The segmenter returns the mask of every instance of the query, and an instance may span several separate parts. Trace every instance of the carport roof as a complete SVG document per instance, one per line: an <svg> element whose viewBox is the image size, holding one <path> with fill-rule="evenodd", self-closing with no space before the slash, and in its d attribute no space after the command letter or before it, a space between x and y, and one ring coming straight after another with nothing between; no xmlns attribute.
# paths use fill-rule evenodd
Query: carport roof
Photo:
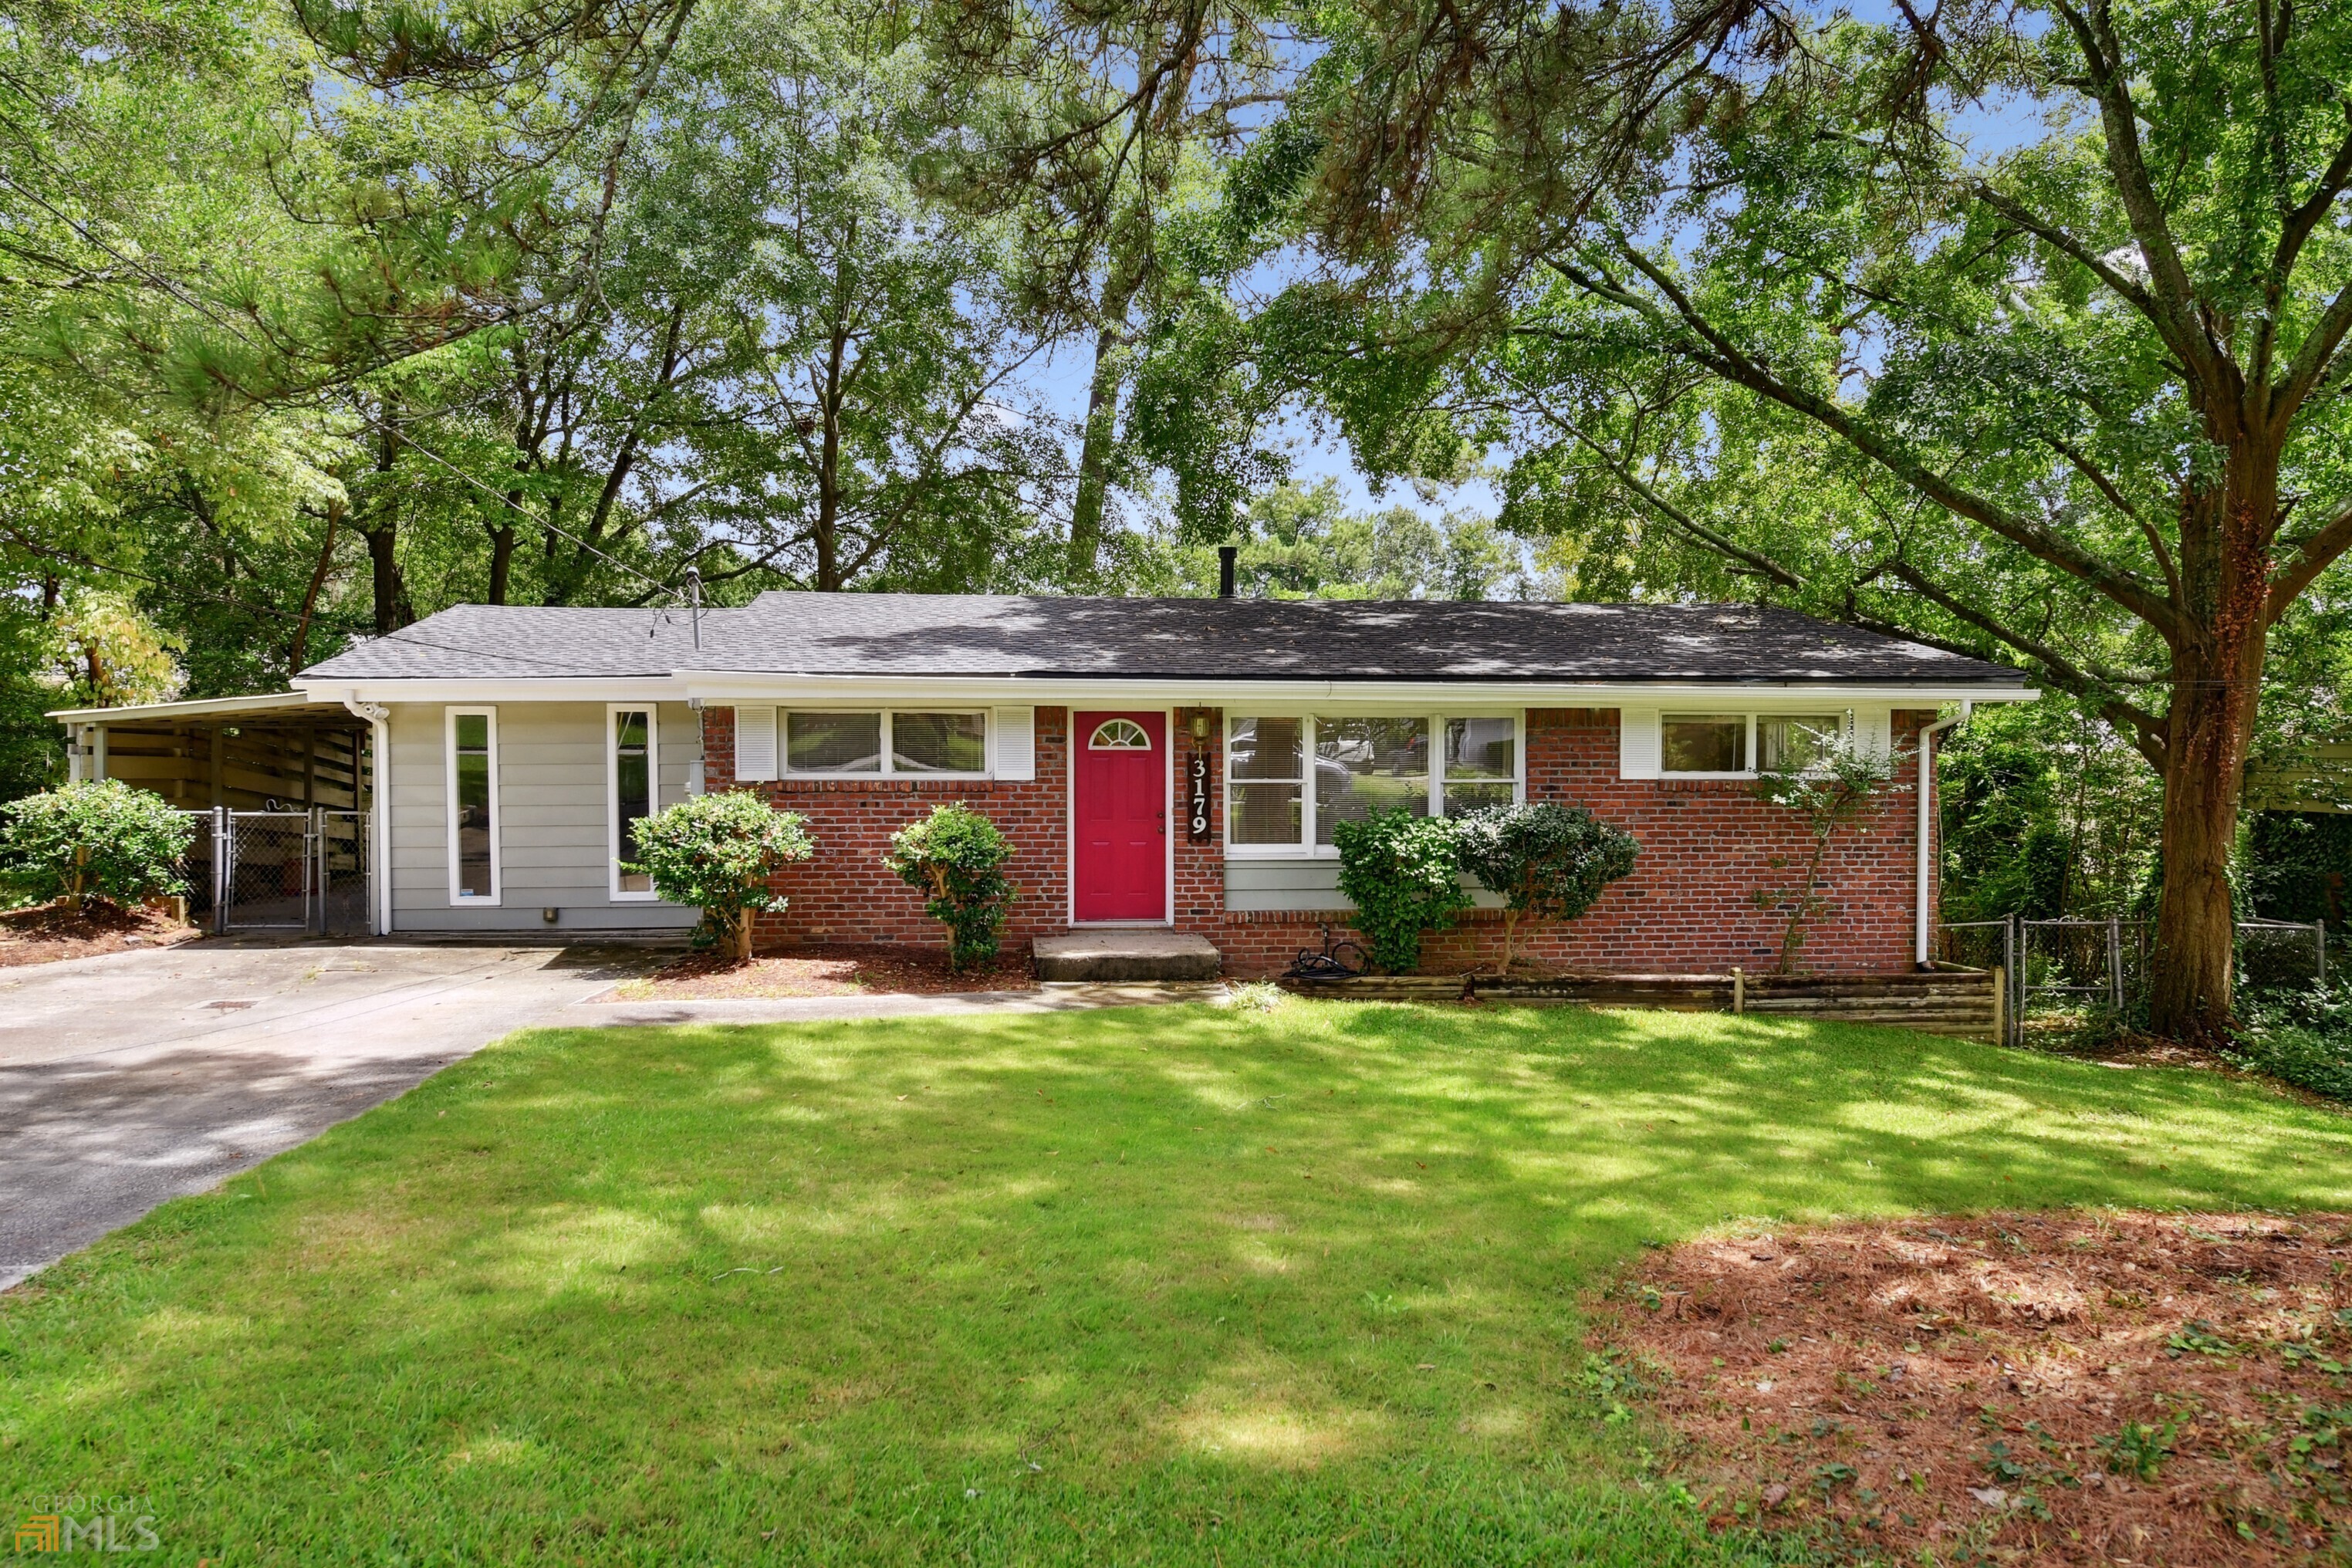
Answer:
<svg viewBox="0 0 2352 1568"><path fill-rule="evenodd" d="M254 717L266 720L329 718L355 724L362 721L340 703L323 702L302 691L285 692L135 705L49 710L46 716L64 724L100 723L117 725L148 722L174 722L231 717Z"/></svg>

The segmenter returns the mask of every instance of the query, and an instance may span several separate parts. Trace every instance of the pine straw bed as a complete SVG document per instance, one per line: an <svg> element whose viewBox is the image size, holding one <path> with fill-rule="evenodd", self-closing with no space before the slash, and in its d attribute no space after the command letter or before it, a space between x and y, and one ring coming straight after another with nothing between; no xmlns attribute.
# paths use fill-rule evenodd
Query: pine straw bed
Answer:
<svg viewBox="0 0 2352 1568"><path fill-rule="evenodd" d="M2304 1562L2352 1548L2344 1464L2352 1444L2352 1217L2113 1212L1864 1223L1697 1241L1649 1258L1603 1303L1592 1380L1606 1393L1649 1392L1681 1437L1674 1464L1719 1524L1819 1529L1893 1558L2064 1563L2184 1563Z"/></svg>
<svg viewBox="0 0 2352 1568"><path fill-rule="evenodd" d="M0 968L30 965L150 946L165 946L194 939L203 934L197 928L174 920L168 911L150 907L124 908L93 898L75 913L50 903L0 913Z"/></svg>
<svg viewBox="0 0 2352 1568"><path fill-rule="evenodd" d="M603 999L615 1001L799 997L890 994L936 994L1036 988L1025 952L1003 952L994 962L957 972L949 970L945 950L896 944L809 944L759 955L747 963L710 952L693 953L671 962L648 977L622 984Z"/></svg>

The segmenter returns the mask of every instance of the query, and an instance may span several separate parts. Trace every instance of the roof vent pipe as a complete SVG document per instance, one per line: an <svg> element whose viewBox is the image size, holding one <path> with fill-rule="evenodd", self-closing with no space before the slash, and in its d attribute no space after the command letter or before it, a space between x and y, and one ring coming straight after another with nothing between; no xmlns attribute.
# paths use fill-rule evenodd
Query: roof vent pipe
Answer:
<svg viewBox="0 0 2352 1568"><path fill-rule="evenodd" d="M1226 600L1235 597L1237 546L1227 545L1218 547L1219 569L1219 584L1218 597Z"/></svg>

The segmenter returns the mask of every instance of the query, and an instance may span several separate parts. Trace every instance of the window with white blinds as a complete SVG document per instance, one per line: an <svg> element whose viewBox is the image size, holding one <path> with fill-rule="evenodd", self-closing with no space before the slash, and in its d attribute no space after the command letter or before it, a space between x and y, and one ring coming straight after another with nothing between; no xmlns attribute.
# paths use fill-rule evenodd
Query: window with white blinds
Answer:
<svg viewBox="0 0 2352 1568"><path fill-rule="evenodd" d="M1033 777L1029 709L965 710L908 708L849 710L785 707L761 704L735 706L736 777L740 782L763 782L784 778L919 776L959 778ZM992 767L991 731L994 731L997 758ZM1019 715L1017 726L1007 716Z"/></svg>

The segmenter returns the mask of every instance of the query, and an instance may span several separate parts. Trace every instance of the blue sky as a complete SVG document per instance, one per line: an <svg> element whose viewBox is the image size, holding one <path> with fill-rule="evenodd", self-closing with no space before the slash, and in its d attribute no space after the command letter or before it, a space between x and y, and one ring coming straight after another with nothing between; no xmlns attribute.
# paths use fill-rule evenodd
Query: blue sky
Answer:
<svg viewBox="0 0 2352 1568"><path fill-rule="evenodd" d="M1425 501L1412 485L1392 485L1377 497L1336 436L1318 436L1304 415L1294 415L1276 435L1291 453L1296 479L1309 484L1327 479L1335 481L1347 503L1357 510L1403 503L1433 517L1450 510L1493 516L1500 504L1493 485L1483 479L1441 489ZM2013 98L1961 108L1950 117L1951 129L1978 156L1992 157L2032 141L2044 133L2040 107L2029 100ZM1025 379L1030 391L1054 411L1076 424L1083 416L1092 361L1090 344L1076 341L1040 363ZM1901 12L1881 0L1863 0L1842 8L1864 22L1898 23Z"/></svg>

